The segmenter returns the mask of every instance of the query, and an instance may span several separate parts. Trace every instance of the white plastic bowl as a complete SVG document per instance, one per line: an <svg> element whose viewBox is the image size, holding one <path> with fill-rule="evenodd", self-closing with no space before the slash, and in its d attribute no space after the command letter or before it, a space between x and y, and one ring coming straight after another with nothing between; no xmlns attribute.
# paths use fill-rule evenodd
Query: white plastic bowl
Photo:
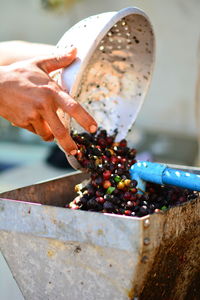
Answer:
<svg viewBox="0 0 200 300"><path fill-rule="evenodd" d="M93 16L83 20L75 25L65 33L58 43L57 47L62 49L74 45L78 51L76 61L68 67L60 72L60 78L62 86L65 89L78 101L83 105L96 120L99 125L111 133L117 128L118 132L117 139L119 140L127 135L128 131L132 126L142 105L151 80L152 73L154 62L154 56L155 48L154 35L151 24L146 14L138 8L131 7L115 12L108 12ZM79 131L84 131L71 119L71 127Z"/></svg>

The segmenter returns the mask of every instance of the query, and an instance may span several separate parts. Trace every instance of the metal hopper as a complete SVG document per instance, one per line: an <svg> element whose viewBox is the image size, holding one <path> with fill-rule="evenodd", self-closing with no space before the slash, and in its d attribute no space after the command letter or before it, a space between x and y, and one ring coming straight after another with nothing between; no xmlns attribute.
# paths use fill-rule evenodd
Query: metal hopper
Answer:
<svg viewBox="0 0 200 300"><path fill-rule="evenodd" d="M159 214L155 214L139 218L129 217L66 209L64 205L74 198L73 186L85 178L84 174L77 172L73 174L0 194L0 248L25 298L29 300L39 299L60 300L76 300L80 299L91 300L160 299L171 299L175 300L188 299L200 299L199 281L200 277L200 199L192 201ZM200 168L187 171L200 173Z"/></svg>

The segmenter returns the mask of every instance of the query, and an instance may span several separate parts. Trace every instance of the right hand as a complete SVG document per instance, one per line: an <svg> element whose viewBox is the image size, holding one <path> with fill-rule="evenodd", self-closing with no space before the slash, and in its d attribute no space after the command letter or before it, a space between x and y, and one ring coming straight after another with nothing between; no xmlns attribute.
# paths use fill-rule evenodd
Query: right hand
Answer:
<svg viewBox="0 0 200 300"><path fill-rule="evenodd" d="M39 135L44 141L50 141L55 138L66 153L75 155L78 147L71 137L69 128L64 127L57 114L57 110L60 108L72 117L86 130L92 133L96 131L97 125L95 121L82 106L69 96L49 75L49 73L56 70L70 65L76 56L76 49L72 49L68 54L61 56L53 56L27 60L11 64L11 65L0 67L0 116L8 120L14 125L28 130Z"/></svg>

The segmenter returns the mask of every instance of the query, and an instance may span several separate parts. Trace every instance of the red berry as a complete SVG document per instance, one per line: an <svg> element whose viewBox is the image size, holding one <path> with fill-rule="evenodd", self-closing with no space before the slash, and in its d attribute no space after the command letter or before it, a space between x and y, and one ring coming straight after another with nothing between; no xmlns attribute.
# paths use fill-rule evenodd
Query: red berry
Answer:
<svg viewBox="0 0 200 300"><path fill-rule="evenodd" d="M124 214L130 216L132 212L130 210L126 210L125 209Z"/></svg>
<svg viewBox="0 0 200 300"><path fill-rule="evenodd" d="M130 201L134 202L135 201L137 200L137 196L133 195L131 195Z"/></svg>
<svg viewBox="0 0 200 300"><path fill-rule="evenodd" d="M130 164L132 165L138 162L136 161L138 160L131 160L131 163Z"/></svg>
<svg viewBox="0 0 200 300"><path fill-rule="evenodd" d="M111 182L109 180L105 180L103 183L103 188L106 189L107 189L111 186Z"/></svg>
<svg viewBox="0 0 200 300"><path fill-rule="evenodd" d="M105 155L102 156L102 160L106 161L104 160L108 161L110 159Z"/></svg>
<svg viewBox="0 0 200 300"><path fill-rule="evenodd" d="M156 192L155 191L154 188L149 188L148 192L152 194Z"/></svg>
<svg viewBox="0 0 200 300"><path fill-rule="evenodd" d="M106 200L102 197L97 197L96 200L98 203L103 204L105 201Z"/></svg>
<svg viewBox="0 0 200 300"><path fill-rule="evenodd" d="M130 192L134 194L137 193L138 190L136 188L132 188L131 187Z"/></svg>
<svg viewBox="0 0 200 300"><path fill-rule="evenodd" d="M111 145L113 143L114 139L111 135L110 137L107 137L106 140L107 145Z"/></svg>
<svg viewBox="0 0 200 300"><path fill-rule="evenodd" d="M111 156L110 161L114 164L118 163L118 158L115 156Z"/></svg>
<svg viewBox="0 0 200 300"><path fill-rule="evenodd" d="M129 200L131 197L131 193L129 192L125 192L124 195L124 199Z"/></svg>
<svg viewBox="0 0 200 300"><path fill-rule="evenodd" d="M109 179L111 175L111 171L107 170L103 172L103 176L105 180L108 180Z"/></svg>
<svg viewBox="0 0 200 300"><path fill-rule="evenodd" d="M106 146L106 140L103 138L99 138L97 141L99 146L102 148L105 148Z"/></svg>
<svg viewBox="0 0 200 300"><path fill-rule="evenodd" d="M124 139L120 141L119 146L122 147L126 147L127 145L127 141Z"/></svg>
<svg viewBox="0 0 200 300"><path fill-rule="evenodd" d="M123 163L121 164L127 163L127 159L125 158L121 158L120 162Z"/></svg>

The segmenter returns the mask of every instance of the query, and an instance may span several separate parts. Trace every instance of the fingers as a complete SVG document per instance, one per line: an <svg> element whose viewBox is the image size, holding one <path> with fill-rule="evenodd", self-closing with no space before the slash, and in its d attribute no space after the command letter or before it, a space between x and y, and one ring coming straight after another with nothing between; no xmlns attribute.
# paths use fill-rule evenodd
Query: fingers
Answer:
<svg viewBox="0 0 200 300"><path fill-rule="evenodd" d="M23 128L35 134L36 134L36 132L33 126L31 125L29 125L25 127L21 127Z"/></svg>
<svg viewBox="0 0 200 300"><path fill-rule="evenodd" d="M16 125L15 123L11 123L12 126L16 127L20 127L29 131L35 134L36 134L36 132L33 126L32 125L22 126Z"/></svg>
<svg viewBox="0 0 200 300"><path fill-rule="evenodd" d="M32 121L32 125L34 129L36 134L37 134L45 141L53 141L54 139L54 137L50 128L49 129L49 125L41 118L38 118L37 121L33 122Z"/></svg>
<svg viewBox="0 0 200 300"><path fill-rule="evenodd" d="M64 126L58 117L56 113L50 110L46 113L45 117L45 121L46 120L55 138L66 153L73 155L75 155L77 152L77 146L76 144L71 137L68 129L64 127Z"/></svg>
<svg viewBox="0 0 200 300"><path fill-rule="evenodd" d="M49 73L56 70L61 68L66 67L72 63L76 57L77 50L75 49L77 48L72 48L68 53L60 55L59 54L46 57L35 61L36 65L41 69L47 73Z"/></svg>
<svg viewBox="0 0 200 300"><path fill-rule="evenodd" d="M86 130L91 133L92 133L96 132L97 128L97 124L96 122L90 114L77 102L73 99L66 93L64 91L60 90L56 95L56 97L57 105L60 107L72 117Z"/></svg>
<svg viewBox="0 0 200 300"><path fill-rule="evenodd" d="M49 141L49 142L54 140L54 137L47 123L41 118L42 119L39 119L35 122L26 126L20 126L20 127L29 131L40 136L44 141ZM17 126L16 125L12 123L13 126Z"/></svg>

